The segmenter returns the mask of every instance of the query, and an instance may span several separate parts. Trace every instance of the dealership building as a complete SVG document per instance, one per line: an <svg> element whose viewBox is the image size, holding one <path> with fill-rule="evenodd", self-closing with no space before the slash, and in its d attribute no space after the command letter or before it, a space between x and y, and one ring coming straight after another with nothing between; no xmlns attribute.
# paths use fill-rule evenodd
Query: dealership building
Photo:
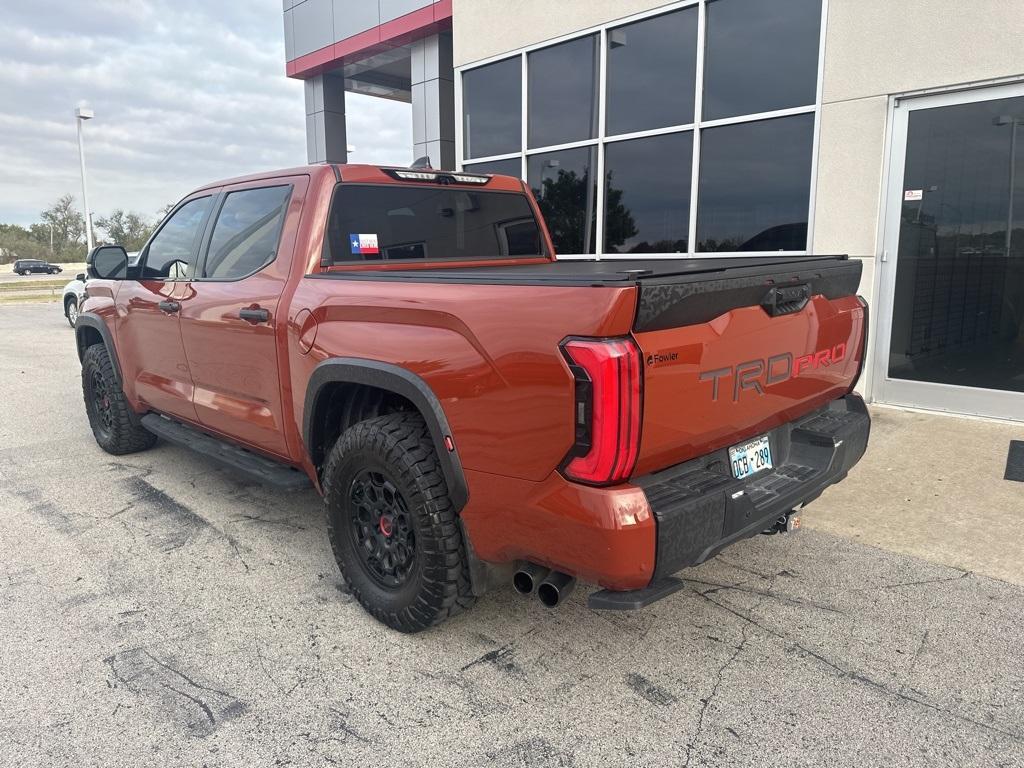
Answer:
<svg viewBox="0 0 1024 768"><path fill-rule="evenodd" d="M538 196L561 259L743 254L848 254L864 264L860 291L871 303L871 344L861 387L876 402L1024 421L1024 145L1024 4L1016 0L732 0L283 0L287 75L304 80L309 161L346 162L345 93L356 92L410 103L413 142L408 158L428 156L433 167L521 175Z"/></svg>

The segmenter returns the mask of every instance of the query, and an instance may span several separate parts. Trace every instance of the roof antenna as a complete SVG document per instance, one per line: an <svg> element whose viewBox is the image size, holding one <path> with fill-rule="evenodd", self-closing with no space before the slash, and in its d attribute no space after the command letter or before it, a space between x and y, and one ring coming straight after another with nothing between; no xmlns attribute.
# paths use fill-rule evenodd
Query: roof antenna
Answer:
<svg viewBox="0 0 1024 768"><path fill-rule="evenodd" d="M410 167L412 169L432 169L432 167L429 156L421 156L412 163Z"/></svg>

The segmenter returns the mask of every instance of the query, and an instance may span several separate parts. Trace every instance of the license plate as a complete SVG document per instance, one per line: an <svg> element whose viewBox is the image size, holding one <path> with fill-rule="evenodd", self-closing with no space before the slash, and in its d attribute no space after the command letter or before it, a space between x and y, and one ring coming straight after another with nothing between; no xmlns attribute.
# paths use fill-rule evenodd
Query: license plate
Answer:
<svg viewBox="0 0 1024 768"><path fill-rule="evenodd" d="M729 456L732 472L735 478L742 479L763 470L773 468L768 436L766 435L740 445L736 446L729 449Z"/></svg>

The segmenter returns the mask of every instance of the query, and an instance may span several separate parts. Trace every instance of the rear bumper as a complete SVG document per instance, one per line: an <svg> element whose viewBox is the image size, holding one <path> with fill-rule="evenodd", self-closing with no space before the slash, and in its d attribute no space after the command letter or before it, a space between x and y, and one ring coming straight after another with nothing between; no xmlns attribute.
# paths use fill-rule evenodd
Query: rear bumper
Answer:
<svg viewBox="0 0 1024 768"><path fill-rule="evenodd" d="M814 412L768 432L775 469L737 482L730 474L727 448L612 488L596 488L573 483L555 471L539 483L465 469L470 498L460 517L476 557L483 562L497 564L525 560L556 569L605 588L591 595L592 608L635 609L672 592L683 584L671 576L682 568L703 562L730 544L765 530L781 515L816 498L825 487L842 479L865 452L870 422L864 403L857 395L847 395Z"/></svg>
<svg viewBox="0 0 1024 768"><path fill-rule="evenodd" d="M620 592L604 590L591 595L590 607L610 609L635 609L671 593L682 584L671 576L683 568L700 564L733 543L762 532L785 513L818 497L826 487L841 480L865 453L870 429L870 419L862 398L852 394L829 403L826 407L768 432L775 469L738 481L730 475L727 447L700 458L633 481L644 492L656 523L656 546L655 565L650 585L640 590Z"/></svg>

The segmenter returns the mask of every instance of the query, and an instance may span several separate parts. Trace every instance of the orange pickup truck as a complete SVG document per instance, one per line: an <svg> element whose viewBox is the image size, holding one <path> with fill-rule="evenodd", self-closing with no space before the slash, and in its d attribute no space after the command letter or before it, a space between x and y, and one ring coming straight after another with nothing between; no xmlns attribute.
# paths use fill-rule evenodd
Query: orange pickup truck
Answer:
<svg viewBox="0 0 1024 768"><path fill-rule="evenodd" d="M870 420L862 399L852 392L863 365L867 306L856 294L861 267L845 257L741 257L558 261L535 200L520 179L427 169L318 165L218 182L190 193L170 212L132 265L120 246L97 247L89 256L90 282L75 326L86 408L98 445L114 455L146 449L160 436L284 489L313 486L323 495L334 556L353 594L374 617L401 631L422 630L467 607L500 577L553 607L580 581L599 586L588 598L592 609L636 609L679 589L677 574L747 536L791 528L793 512L844 477L866 449Z"/></svg>

